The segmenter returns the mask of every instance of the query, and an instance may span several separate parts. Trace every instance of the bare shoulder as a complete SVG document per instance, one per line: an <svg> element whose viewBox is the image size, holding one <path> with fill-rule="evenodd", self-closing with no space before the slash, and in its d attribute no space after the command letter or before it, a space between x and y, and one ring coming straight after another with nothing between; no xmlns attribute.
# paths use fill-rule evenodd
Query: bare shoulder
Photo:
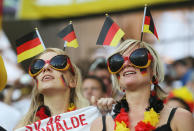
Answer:
<svg viewBox="0 0 194 131"><path fill-rule="evenodd" d="M188 111L184 109L180 108L178 108L175 113L172 123L177 131L193 131L194 127L194 122L191 112Z"/></svg>
<svg viewBox="0 0 194 131"><path fill-rule="evenodd" d="M92 122L90 129L90 131L102 131L103 127L102 117L98 117L97 119ZM106 127L107 131L113 131L114 129L114 121L112 117L108 115L106 117Z"/></svg>

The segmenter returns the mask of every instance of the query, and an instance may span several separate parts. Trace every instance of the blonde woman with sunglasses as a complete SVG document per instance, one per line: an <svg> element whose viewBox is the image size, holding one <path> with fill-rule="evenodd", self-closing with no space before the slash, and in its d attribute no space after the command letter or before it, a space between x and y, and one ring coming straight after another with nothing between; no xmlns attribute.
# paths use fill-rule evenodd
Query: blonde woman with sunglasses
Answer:
<svg viewBox="0 0 194 131"><path fill-rule="evenodd" d="M62 113L67 112L78 109L84 106L88 105L81 94L80 87L81 89L81 75L79 70L75 64L70 60L69 56L65 54L63 50L55 48L48 48L36 58L32 62L29 67L29 74L33 77L34 81L34 87L32 93L32 100L31 105L29 110L25 116L20 122L16 128L19 128L33 123L39 120ZM44 111L44 115L42 111L39 111L43 109Z"/></svg>
<svg viewBox="0 0 194 131"><path fill-rule="evenodd" d="M107 60L109 70L113 77L113 87L119 89L125 93L125 97L117 103L112 98L106 99L108 98L101 99L96 102L95 99L93 102L97 104L99 109L102 111L110 111L113 103L116 103L114 107L112 116L104 116L95 120L92 125L91 128L92 131L113 131L111 130L120 131L171 131L193 131L194 128L193 121L194 123L191 113L183 109L175 108L170 108L164 105L162 100L165 98L166 94L165 94L157 83L163 81L164 75L162 65L159 57L157 53L148 43L143 42L136 40L130 39L124 41L111 56ZM154 89L152 91L152 84Z"/></svg>

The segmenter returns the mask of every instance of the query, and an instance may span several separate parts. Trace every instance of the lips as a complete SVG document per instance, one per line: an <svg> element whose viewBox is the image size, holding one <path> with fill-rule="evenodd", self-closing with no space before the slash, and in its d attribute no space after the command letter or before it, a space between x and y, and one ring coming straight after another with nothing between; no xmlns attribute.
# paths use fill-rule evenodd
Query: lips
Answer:
<svg viewBox="0 0 194 131"><path fill-rule="evenodd" d="M123 72L123 76L126 76L136 74L136 70L134 69L124 69Z"/></svg>
<svg viewBox="0 0 194 131"><path fill-rule="evenodd" d="M48 81L53 79L55 78L51 75L45 75L42 77L42 81Z"/></svg>

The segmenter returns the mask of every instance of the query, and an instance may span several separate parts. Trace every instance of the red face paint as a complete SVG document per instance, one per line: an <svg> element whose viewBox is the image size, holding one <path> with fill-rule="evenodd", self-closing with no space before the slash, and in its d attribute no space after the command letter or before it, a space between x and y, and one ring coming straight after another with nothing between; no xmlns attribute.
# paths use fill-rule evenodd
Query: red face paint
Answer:
<svg viewBox="0 0 194 131"><path fill-rule="evenodd" d="M140 69L140 72L143 74L141 75L146 75L147 71L147 68L144 68Z"/></svg>

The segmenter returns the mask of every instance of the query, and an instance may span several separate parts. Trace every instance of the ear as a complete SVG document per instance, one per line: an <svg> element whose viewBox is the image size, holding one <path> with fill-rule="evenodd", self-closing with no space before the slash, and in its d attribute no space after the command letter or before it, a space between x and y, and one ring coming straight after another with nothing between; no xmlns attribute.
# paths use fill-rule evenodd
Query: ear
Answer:
<svg viewBox="0 0 194 131"><path fill-rule="evenodd" d="M69 87L71 88L75 88L76 86L76 82L75 77L72 77L70 81L69 82Z"/></svg>

